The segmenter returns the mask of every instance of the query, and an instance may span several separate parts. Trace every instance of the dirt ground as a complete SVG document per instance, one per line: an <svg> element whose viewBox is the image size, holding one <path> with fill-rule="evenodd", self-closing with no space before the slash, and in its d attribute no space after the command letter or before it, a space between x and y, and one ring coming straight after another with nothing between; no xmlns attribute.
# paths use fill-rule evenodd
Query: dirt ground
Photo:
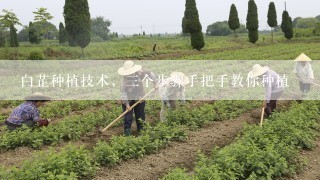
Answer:
<svg viewBox="0 0 320 180"><path fill-rule="evenodd" d="M122 163L118 166L111 168L101 168L94 179L157 179L167 172L171 169L177 167L182 167L191 170L193 169L197 151L200 150L206 153L210 152L214 146L219 146L221 147L230 144L235 139L242 128L245 122L252 123L256 123L258 122L256 118L251 117L251 111L243 114L239 117L234 119L220 122L212 122L197 131L192 131L188 133L188 139L184 142L172 142L169 146L161 150L156 154L149 155L140 159L132 159Z"/></svg>
<svg viewBox="0 0 320 180"><path fill-rule="evenodd" d="M133 159L123 162L119 165L112 168L108 168L102 167L97 173L95 179L99 180L108 179L112 180L125 179L133 179L137 180L144 179L157 179L161 177L171 169L178 167L186 168L189 172L193 170L197 152L200 150L208 155L214 146L222 147L228 145L233 142L243 128L244 123L257 124L260 122L261 108L257 108L243 114L237 118L220 122L212 122L197 131L188 132L188 139L184 142L173 142L167 147L161 150L156 154L149 155L140 159ZM290 107L290 101L279 101L278 106L279 106L278 110L285 111Z"/></svg>
<svg viewBox="0 0 320 180"><path fill-rule="evenodd" d="M304 150L300 152L301 156L307 161L307 166L300 172L295 176L289 179L296 180L320 180L320 140L319 138L316 142L316 147L312 151L308 151Z"/></svg>

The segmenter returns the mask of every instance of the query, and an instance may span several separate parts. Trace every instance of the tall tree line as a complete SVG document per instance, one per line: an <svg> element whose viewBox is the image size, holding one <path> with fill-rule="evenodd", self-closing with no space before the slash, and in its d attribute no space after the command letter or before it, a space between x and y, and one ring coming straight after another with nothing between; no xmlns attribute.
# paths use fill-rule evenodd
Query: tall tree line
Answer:
<svg viewBox="0 0 320 180"><path fill-rule="evenodd" d="M68 42L70 46L80 46L82 50L83 55L85 54L84 53L83 49L90 43L91 39L91 24L89 8L88 1L86 0L65 0L64 10L65 28L67 32L68 36Z"/></svg>
<svg viewBox="0 0 320 180"><path fill-rule="evenodd" d="M202 26L199 20L199 16L195 0L186 0L184 16L182 20L182 30L184 34L189 33L191 34L191 45L194 49L201 50L204 46L205 44L203 35L202 30Z"/></svg>

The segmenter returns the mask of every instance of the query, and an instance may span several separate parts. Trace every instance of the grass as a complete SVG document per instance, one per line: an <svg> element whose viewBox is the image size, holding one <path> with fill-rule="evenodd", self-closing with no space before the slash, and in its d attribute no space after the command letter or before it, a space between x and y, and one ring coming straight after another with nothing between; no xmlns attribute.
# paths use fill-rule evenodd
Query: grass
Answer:
<svg viewBox="0 0 320 180"><path fill-rule="evenodd" d="M61 45L56 41L46 41L36 46L26 42L20 43L20 47L16 48L0 48L0 59L27 60L31 52L36 51L44 53L45 59L59 59L64 60L85 59L92 60L127 59L148 59L148 57L153 57L160 54L169 54L167 59L248 59L249 56L253 59L259 59L270 58L274 59L279 56L274 56L270 55L269 51L282 49L286 49L295 56L300 53L301 50L296 48L293 51L291 47L300 47L308 53L312 54L310 58L318 59L320 58L319 51L316 46L316 43L320 41L320 37L300 38L295 38L289 41L284 39L283 35L280 33L275 33L274 39L275 43L271 43L271 38L270 34L260 34L260 38L256 44L252 44L248 42L248 38L246 34L242 34L235 40L233 35L225 37L218 37L206 36L205 41L206 45L199 53L205 53L205 56L189 56L193 51L190 45L190 38L177 36L171 37L133 37L102 42L91 42L85 49L86 58L83 58L80 47L69 47L67 44ZM269 56L263 56L259 57L255 56L251 56L251 53L265 53L265 46L268 46L268 50ZM154 44L157 44L156 53L152 51ZM313 43L312 50L307 44ZM178 57L170 56L172 54L178 54Z"/></svg>

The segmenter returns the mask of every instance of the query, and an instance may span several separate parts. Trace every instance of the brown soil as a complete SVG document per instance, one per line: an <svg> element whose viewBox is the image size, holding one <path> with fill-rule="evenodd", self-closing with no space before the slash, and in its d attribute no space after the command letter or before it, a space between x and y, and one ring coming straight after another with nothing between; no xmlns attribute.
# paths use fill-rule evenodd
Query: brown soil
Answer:
<svg viewBox="0 0 320 180"><path fill-rule="evenodd" d="M184 142L173 142L167 147L161 150L156 154L149 155L140 159L131 159L124 162L117 166L110 168L102 167L97 173L95 179L157 179L161 177L171 169L178 167L185 168L189 171L193 171L196 159L196 153L200 150L208 155L215 146L222 147L232 143L243 128L244 123L257 124L260 122L261 108L257 108L243 114L239 117L232 120L228 120L220 122L212 122L197 131L188 132L188 139ZM284 111L288 109L291 101L279 101L279 106L278 110Z"/></svg>
<svg viewBox="0 0 320 180"><path fill-rule="evenodd" d="M96 130L92 132L87 133L80 138L80 140L75 141L71 141L61 142L54 146L47 145L42 147L38 150L28 147L19 147L15 149L11 150L9 150L0 154L0 164L5 167L10 168L12 166L18 167L21 163L22 162L26 160L31 159L33 153L37 153L37 151L47 151L52 148L57 151L71 143L72 145L79 146L84 146L89 149L92 149L94 145L96 145L97 141L100 140L108 141L113 136L118 136L123 134L123 126L121 125L117 125L119 126L115 126L103 133L100 133L99 130L100 127L96 128ZM148 116L146 118L148 122L153 123L155 122L157 118ZM132 125L132 131L133 135L136 135L136 126L134 122ZM87 110L85 110L81 112L90 112Z"/></svg>
<svg viewBox="0 0 320 180"><path fill-rule="evenodd" d="M257 123L257 119L250 117L251 112L248 112L235 119L219 122L212 122L206 125L207 126L196 131L190 132L188 134L188 139L184 142L173 142L166 148L161 150L156 154L149 155L141 159L136 160L136 159L129 160L120 164L120 165L113 168L102 168L99 170L95 179L157 179L167 172L171 169L177 167L182 167L191 170L194 166L193 162L196 160L196 154L198 150L208 153L211 151L214 146L224 146L232 142L243 127L244 122L253 123Z"/></svg>
<svg viewBox="0 0 320 180"><path fill-rule="evenodd" d="M299 174L291 178L287 178L287 179L298 180L320 180L320 140L319 138L316 142L316 148L311 151L304 150L300 152L301 156L306 160L307 164L302 171L298 173Z"/></svg>

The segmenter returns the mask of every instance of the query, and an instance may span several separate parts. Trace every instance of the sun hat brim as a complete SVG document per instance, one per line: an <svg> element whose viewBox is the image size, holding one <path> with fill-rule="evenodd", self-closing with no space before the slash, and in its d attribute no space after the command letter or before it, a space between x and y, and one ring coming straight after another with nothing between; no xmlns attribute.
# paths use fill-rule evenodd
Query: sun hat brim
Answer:
<svg viewBox="0 0 320 180"><path fill-rule="evenodd" d="M127 67L127 69L124 67L119 68L118 70L118 74L125 76L128 75L134 74L134 73L139 71L143 68L142 67L141 65L136 65L132 66L132 67L128 69Z"/></svg>
<svg viewBox="0 0 320 180"><path fill-rule="evenodd" d="M265 73L269 70L269 68L265 66L266 67L262 67L257 71L255 71L251 70L248 74L248 75L250 78L254 78L259 76Z"/></svg>
<svg viewBox="0 0 320 180"><path fill-rule="evenodd" d="M36 93L29 96L26 96L24 99L24 100L29 101L50 101L51 99L51 97L44 95L40 93Z"/></svg>

